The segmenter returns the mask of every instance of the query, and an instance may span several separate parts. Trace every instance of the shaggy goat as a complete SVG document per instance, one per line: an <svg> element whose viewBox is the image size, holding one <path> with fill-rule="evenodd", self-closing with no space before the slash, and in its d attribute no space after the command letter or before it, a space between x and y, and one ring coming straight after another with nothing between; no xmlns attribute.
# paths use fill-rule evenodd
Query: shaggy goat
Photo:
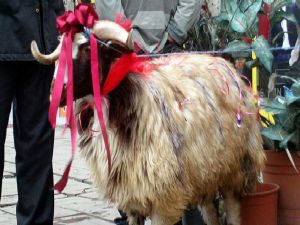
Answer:
<svg viewBox="0 0 300 225"><path fill-rule="evenodd" d="M239 225L239 204L241 196L255 187L259 173L262 169L264 161L261 137L256 117L251 115L242 115L241 123L236 117L241 107L241 112L255 112L255 100L230 63L221 58L205 55L187 54L158 58L145 63L154 68L145 75L130 72L121 83L110 93L106 96L108 107L104 107L106 114L106 124L112 157L112 169L108 174L107 159L104 143L101 132L94 133L88 131L100 130L97 114L92 104L92 92L90 74L89 44L85 43L78 46L78 52L74 64L75 97L79 99L75 102L77 114L80 118L81 137L80 144L81 152L90 166L92 179L104 198L116 203L118 207L127 213L130 225L144 224L144 219L149 216L153 225L172 225L177 222L189 205L197 205L201 208L204 218L209 225L220 225L213 201L218 191L223 195L228 225ZM102 85L113 61L120 57L122 52L131 52L131 37L123 28L106 21L101 21L102 25L113 33L109 38L101 36L106 32L96 27L92 30L101 41L110 41L99 47L101 80ZM60 50L49 56L41 55L33 44L32 52L38 61L46 63L56 59ZM87 108L82 110L88 104Z"/></svg>

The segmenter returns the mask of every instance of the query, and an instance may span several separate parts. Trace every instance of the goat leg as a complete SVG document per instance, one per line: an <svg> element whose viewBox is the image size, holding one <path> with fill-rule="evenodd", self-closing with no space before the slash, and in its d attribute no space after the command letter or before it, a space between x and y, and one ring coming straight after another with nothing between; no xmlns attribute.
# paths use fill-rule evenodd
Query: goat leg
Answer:
<svg viewBox="0 0 300 225"><path fill-rule="evenodd" d="M224 195L224 206L226 214L226 220L228 225L240 225L240 202L238 198L231 192L226 192Z"/></svg>
<svg viewBox="0 0 300 225"><path fill-rule="evenodd" d="M218 213L216 207L213 202L214 201L211 201L203 205L202 206L198 205L198 209L201 211L203 218L207 225L221 225L218 215Z"/></svg>

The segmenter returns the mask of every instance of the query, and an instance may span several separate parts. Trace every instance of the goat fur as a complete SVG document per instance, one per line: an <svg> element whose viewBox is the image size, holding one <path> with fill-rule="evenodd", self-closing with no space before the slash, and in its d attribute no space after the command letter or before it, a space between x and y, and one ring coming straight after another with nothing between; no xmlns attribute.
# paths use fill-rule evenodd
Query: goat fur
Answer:
<svg viewBox="0 0 300 225"><path fill-rule="evenodd" d="M243 112L256 112L255 99L230 63L221 58L204 55L187 54L154 59L148 64L155 65L154 69L146 75L130 74L120 83L118 87L107 96L108 107L104 107L106 121L106 125L112 157L112 171L108 174L107 157L101 132L90 132L91 130L100 131L97 115L93 106L89 105L89 113L81 111L83 107L91 101L91 96L87 96L76 101L76 113L86 125L81 124L80 143L81 153L89 165L92 179L103 198L115 203L129 215L129 225L143 224L143 218L150 217L153 225L171 225L177 222L183 214L184 210L190 205L199 205L203 211L204 217L209 225L219 224L211 203L219 190L229 204L228 209L234 209L228 224L239 225L239 200L246 192L253 191L265 159L262 146L262 141L256 116L242 114L241 128L237 126L236 114L240 105ZM239 85L242 91L242 100L239 95ZM226 96L227 83L229 88Z"/></svg>

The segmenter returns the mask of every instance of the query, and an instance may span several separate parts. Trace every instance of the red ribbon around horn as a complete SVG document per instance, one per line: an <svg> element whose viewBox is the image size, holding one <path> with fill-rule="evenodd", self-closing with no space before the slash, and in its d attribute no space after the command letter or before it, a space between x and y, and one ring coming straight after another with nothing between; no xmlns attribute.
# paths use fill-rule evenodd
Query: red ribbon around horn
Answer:
<svg viewBox="0 0 300 225"><path fill-rule="evenodd" d="M52 99L49 110L49 119L53 129L56 125L56 116L60 101L63 88L65 71L68 75L67 90L67 111L66 126L70 126L71 131L72 151L72 157L66 168L62 177L53 187L60 192L64 189L67 183L70 170L74 157L76 145L76 138L77 130L75 118L73 110L73 75L72 52L72 44L75 33L83 31L83 27L92 28L96 20L98 20L98 16L94 10L90 5L80 4L75 8L74 13L70 11L67 12L63 15L57 18L57 27L60 33L64 34L62 44L61 53L59 57L57 76L54 85ZM91 52L91 60L92 78L95 102L95 104L97 111L104 140L107 154L108 164L108 171L111 172L111 159L110 148L108 142L108 138L105 126L102 108L100 87L98 65L98 56L97 41L92 32L90 36Z"/></svg>

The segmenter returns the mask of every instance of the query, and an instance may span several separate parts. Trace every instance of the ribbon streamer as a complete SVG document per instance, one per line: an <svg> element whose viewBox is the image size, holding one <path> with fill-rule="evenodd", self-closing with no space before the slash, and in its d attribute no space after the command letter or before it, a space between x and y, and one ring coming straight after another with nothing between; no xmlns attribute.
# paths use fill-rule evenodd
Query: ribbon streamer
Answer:
<svg viewBox="0 0 300 225"><path fill-rule="evenodd" d="M65 35L63 37L61 53L59 57L57 76L53 87L53 91L52 100L50 104L49 113L49 119L51 124L54 129L56 125L56 118L57 112L61 98L63 88L64 80L65 73L67 72L68 76L67 87L67 110L66 127L70 126L71 133L72 151L72 155L70 161L67 166L65 170L61 179L54 185L54 189L58 190L60 193L64 189L67 183L71 166L74 158L76 146L76 138L77 130L75 118L73 110L73 71L72 48L72 44L74 37L75 33L82 31L84 26L90 28L91 28L96 20L98 20L98 16L92 7L88 5L81 4L76 7L75 12L68 11L63 15L57 18L57 27L60 33ZM108 150L107 148L109 162L110 162L109 147ZM93 50L90 54L95 54ZM98 58L94 59L98 61ZM110 168L110 163L109 164L109 170Z"/></svg>
<svg viewBox="0 0 300 225"><path fill-rule="evenodd" d="M108 137L105 126L103 113L102 108L102 101L101 96L99 75L98 56L98 48L97 41L93 34L90 35L91 56L91 60L92 78L92 83L94 92L95 104L97 111L98 116L105 145L107 154L108 164L108 170L110 174L111 168L111 159L110 148L108 142Z"/></svg>
<svg viewBox="0 0 300 225"><path fill-rule="evenodd" d="M98 17L91 5L79 4L75 9L74 13L69 11L57 19L57 26L60 33L64 34L61 53L59 59L57 75L54 85L53 90L52 100L50 104L49 115L49 119L53 128L56 126L56 116L60 101L63 88L65 72L68 76L67 89L67 115L66 126L70 126L71 131L72 151L72 156L64 172L62 177L54 187L54 188L60 192L64 189L67 183L71 166L74 158L76 146L76 138L77 130L75 118L73 110L73 72L72 49L72 44L75 33L84 31L84 27L88 28L92 28ZM103 95L107 95L111 91L122 81L129 72L144 74L153 69L154 66L146 62L151 60L148 58L140 58L134 53L129 53L124 55L112 65L105 83L103 87ZM112 164L110 147L108 141L108 137L105 125L102 107L102 96L100 88L100 81L98 59L98 46L96 37L90 33L91 59L92 82L94 94L94 100L105 145L108 163L108 170L110 174ZM119 18L118 24L128 30L129 25L131 24L129 20L121 21Z"/></svg>

